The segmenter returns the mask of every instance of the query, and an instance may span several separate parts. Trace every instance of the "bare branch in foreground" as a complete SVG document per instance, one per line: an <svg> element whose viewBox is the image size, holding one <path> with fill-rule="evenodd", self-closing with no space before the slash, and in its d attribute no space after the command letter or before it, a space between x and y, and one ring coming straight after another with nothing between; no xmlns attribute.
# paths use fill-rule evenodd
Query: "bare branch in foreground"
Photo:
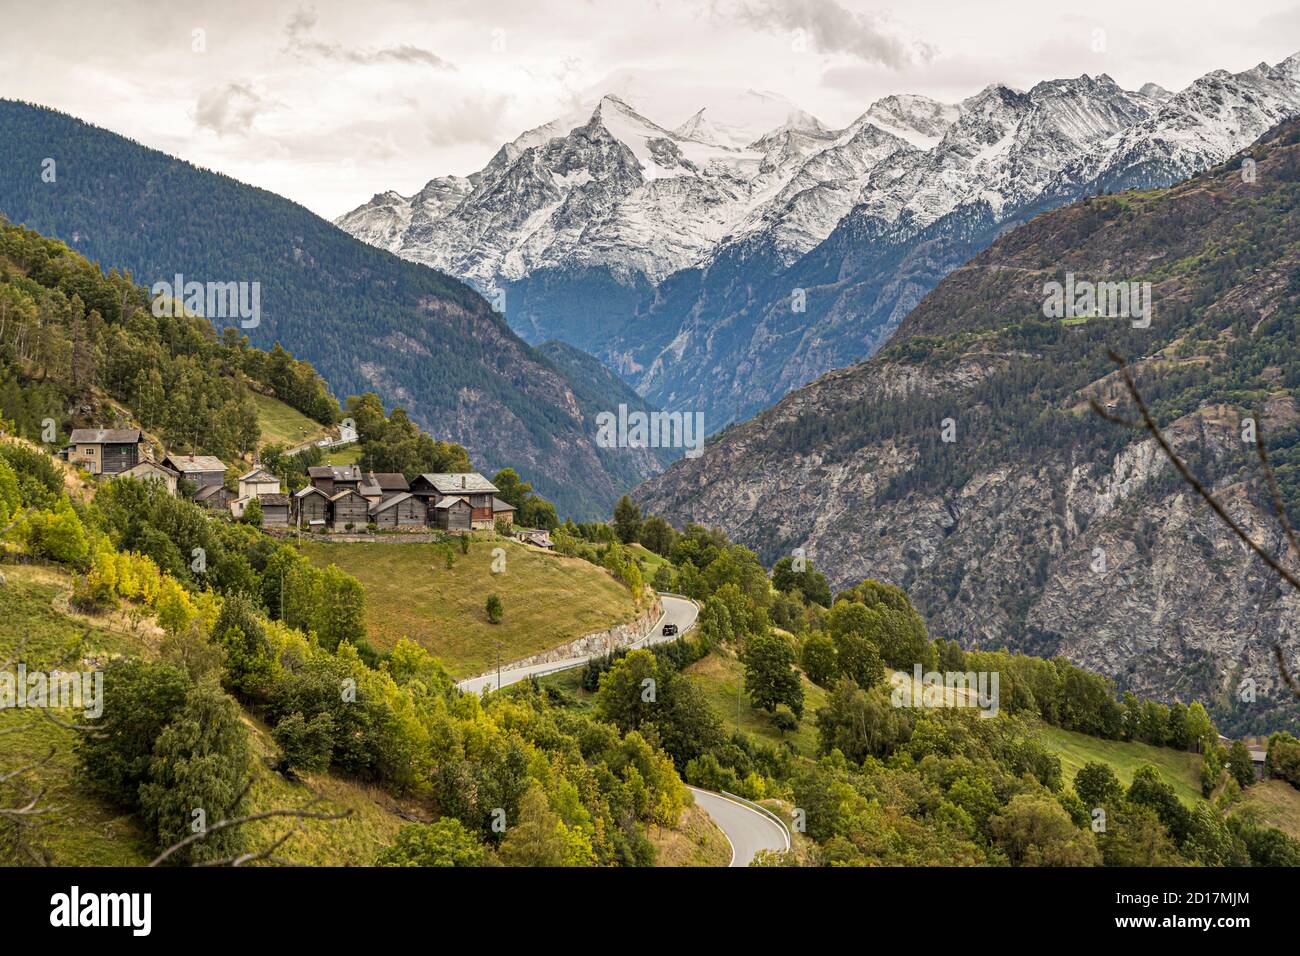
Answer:
<svg viewBox="0 0 1300 956"><path fill-rule="evenodd" d="M1103 410L1095 400L1090 400L1091 408L1105 419L1134 427L1144 428L1153 436L1166 458L1228 528L1252 551L1271 568L1294 590L1300 595L1300 579L1275 559L1245 531L1213 494L1193 473L1172 447L1150 413L1127 363L1118 353L1110 349L1109 356L1119 367L1125 386L1141 415L1141 423L1130 423ZM1272 502L1293 553L1300 556L1295 534L1286 515L1279 488L1257 422L1256 427L1256 445L1272 496ZM1282 646L1274 640L1272 650L1282 679L1295 696L1300 697L1300 685L1286 667Z"/></svg>
<svg viewBox="0 0 1300 956"><path fill-rule="evenodd" d="M211 834L226 829L245 825L258 820L279 817L288 817L300 819L338 820L352 815L351 809L336 813L313 811L309 809L320 801L318 797L301 809L276 809L222 820L170 846L149 863L150 867L157 866L182 849L207 838ZM272 850L283 843L283 838L272 845ZM240 859L236 856L229 865L239 865L232 862ZM252 858L259 858L255 853ZM290 831L290 835L297 831Z"/></svg>

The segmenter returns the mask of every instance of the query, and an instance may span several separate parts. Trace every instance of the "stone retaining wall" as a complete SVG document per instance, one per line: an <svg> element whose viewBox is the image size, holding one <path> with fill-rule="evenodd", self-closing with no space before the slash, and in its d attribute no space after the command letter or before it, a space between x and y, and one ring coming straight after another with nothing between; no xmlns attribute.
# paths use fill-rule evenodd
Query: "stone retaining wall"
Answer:
<svg viewBox="0 0 1300 956"><path fill-rule="evenodd" d="M618 625L604 631L593 633L547 651L502 665L503 670L539 664L579 659L636 643L650 634L663 614L662 602L656 594L653 603L639 614L633 621Z"/></svg>

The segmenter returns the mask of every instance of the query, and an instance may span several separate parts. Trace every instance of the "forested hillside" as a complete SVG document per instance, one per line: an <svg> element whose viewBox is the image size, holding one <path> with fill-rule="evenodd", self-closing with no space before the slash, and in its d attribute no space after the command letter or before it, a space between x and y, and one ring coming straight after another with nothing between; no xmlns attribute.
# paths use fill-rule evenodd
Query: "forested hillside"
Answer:
<svg viewBox="0 0 1300 956"><path fill-rule="evenodd" d="M550 712L544 704L462 697L437 659L401 633L376 651L366 627L367 595L359 581L332 564L315 567L296 547L249 524L222 520L157 482L120 477L88 485L41 446L13 436L16 424L0 415L0 607L13 626L0 627L0 671L102 673L103 707L91 714L51 705L0 710L0 863L144 863L163 853L170 864L256 859L328 863L408 865L435 851L449 853L457 864L598 865L652 863L657 851L649 830L674 832L689 797L670 760L655 744L602 723ZM250 348L195 318L155 318L145 307L145 291L99 269L58 242L5 223L0 230L0 343L24 416L51 415L63 426L61 402L102 403L131 415L131 403L148 397L149 372L199 404L180 411L214 418L203 441L230 441L236 452L256 446L256 418L244 419L254 384L310 408L329 397L308 366ZM463 449L427 444L400 415L386 421L364 398L363 443L392 441L391 454L464 456ZM274 811L272 824L212 828L201 843L188 844L196 807L210 823ZM147 400L139 417L156 416L163 435L201 426ZM505 495L527 495L517 476L499 475ZM603 586L637 599L618 579L602 577Z"/></svg>
<svg viewBox="0 0 1300 956"><path fill-rule="evenodd" d="M761 801L791 821L795 844L789 853L759 855L764 865L1260 866L1300 864L1300 842L1259 818L1253 801L1267 793L1284 813L1300 807L1300 740L1284 732L1268 742L1268 766L1285 793L1258 784L1244 744L1223 745L1203 703L1185 698L1168 705L1130 693L1118 695L1113 681L1061 658L1049 660L1002 650L966 651L953 641L929 638L924 622L902 589L869 578L833 596L821 571L786 557L768 575L751 552L718 531L691 524L680 533L626 505L614 525L560 530L560 545L605 561L638 540L662 559L654 581L702 602L698 626L686 640L594 659L583 671L542 681L549 701L614 722L622 730L657 735L688 783ZM641 697L648 680L656 687L653 700ZM522 686L512 692L525 699L536 695Z"/></svg>
<svg viewBox="0 0 1300 956"><path fill-rule="evenodd" d="M278 342L316 367L339 398L374 390L390 405L401 404L430 435L465 445L482 468L509 466L526 468L545 495L581 517L603 513L626 485L657 470L652 458L623 450L598 449L565 377L522 342L478 295L456 280L363 244L290 201L181 161L55 111L12 101L0 101L0 214L60 240L103 266L129 270L135 281L147 286L181 275L188 281L261 283L261 322L245 331L253 345L268 349Z"/></svg>
<svg viewBox="0 0 1300 956"><path fill-rule="evenodd" d="M598 414L606 411L616 413L620 405L626 405L629 411L652 412L657 410L597 358L565 342L553 340L536 345L537 350L560 370L570 383L586 420L593 421ZM653 448L644 450L661 469L681 454L681 449ZM624 457L634 450L623 450Z"/></svg>
<svg viewBox="0 0 1300 956"><path fill-rule="evenodd" d="M1175 187L1098 196L1040 216L1010 233L951 275L912 312L886 350L864 364L827 375L642 488L641 499L672 519L723 525L771 561L802 547L838 585L872 574L909 588L934 632L972 647L1007 647L1063 655L1114 677L1120 686L1171 697L1200 695L1225 729L1295 727L1295 703L1280 681L1271 646L1278 641L1295 671L1298 600L1206 510L1145 435L1107 422L1089 410L1090 398L1127 418L1135 416L1108 350L1131 360L1138 383L1178 451L1275 555L1286 551L1249 435L1261 429L1292 516L1300 503L1300 124L1291 121L1270 132L1245 154ZM1059 319L1044 314L1049 283L1151 282L1150 325L1098 312Z"/></svg>
<svg viewBox="0 0 1300 956"><path fill-rule="evenodd" d="M153 317L145 291L114 270L105 277L97 267L59 242L13 225L0 218L0 419L8 419L22 436L56 445L74 427L105 427L127 414L174 451L211 453L231 460L257 448L260 435L254 393L272 395L316 421L327 424L338 420L339 407L314 369L277 346L270 353L254 349L233 329L219 337L207 321L188 317ZM54 432L46 434L46 421L53 422Z"/></svg>

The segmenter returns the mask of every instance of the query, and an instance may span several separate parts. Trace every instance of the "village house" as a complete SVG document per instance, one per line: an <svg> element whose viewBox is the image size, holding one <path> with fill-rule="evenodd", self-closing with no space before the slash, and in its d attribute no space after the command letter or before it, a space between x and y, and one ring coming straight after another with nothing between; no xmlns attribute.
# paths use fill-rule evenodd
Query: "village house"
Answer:
<svg viewBox="0 0 1300 956"><path fill-rule="evenodd" d="M371 503L355 489L345 487L330 497L331 517L331 530L336 532L364 530L368 523L368 511Z"/></svg>
<svg viewBox="0 0 1300 956"><path fill-rule="evenodd" d="M257 496L262 512L262 528L289 528L291 524L291 500L288 494L276 493L262 493Z"/></svg>
<svg viewBox="0 0 1300 956"><path fill-rule="evenodd" d="M369 509L370 521L379 529L419 529L425 527L427 519L427 507L423 500L407 492L403 492L371 504Z"/></svg>
<svg viewBox="0 0 1300 956"><path fill-rule="evenodd" d="M512 526L517 508L499 498L493 497L492 501L493 519L494 528L497 522L503 522L507 526Z"/></svg>
<svg viewBox="0 0 1300 956"><path fill-rule="evenodd" d="M494 528L495 517L493 501L499 490L479 473L426 473L418 476L411 484L410 493L426 500L431 523L440 528L447 529L444 523L449 516L438 514L437 505L449 496L463 499L470 509L469 527L463 530Z"/></svg>
<svg viewBox="0 0 1300 956"><path fill-rule="evenodd" d="M409 493L410 487L404 475L400 473L385 473L367 472L365 477L368 484L378 486L381 499L385 500L399 494Z"/></svg>
<svg viewBox="0 0 1300 956"><path fill-rule="evenodd" d="M136 428L120 429L74 429L70 436L70 444L65 450L67 462L96 475L104 474L111 475L118 474L134 467L142 461L141 448L142 432Z"/></svg>
<svg viewBox="0 0 1300 956"><path fill-rule="evenodd" d="M297 528L317 532L323 532L333 516L329 496L319 488L313 485L308 485L293 494Z"/></svg>
<svg viewBox="0 0 1300 956"><path fill-rule="evenodd" d="M201 487L191 498L193 502L203 507L216 512L228 513L230 504L235 500L235 494L227 489L221 484L208 484Z"/></svg>
<svg viewBox="0 0 1300 956"><path fill-rule="evenodd" d="M308 469L309 482L330 497L347 488L358 492L363 479L361 471L357 465L335 466L313 466Z"/></svg>
<svg viewBox="0 0 1300 956"><path fill-rule="evenodd" d="M374 504L382 501L383 497L382 488L374 477L373 473L363 474L361 483L358 487L358 491L369 503Z"/></svg>
<svg viewBox="0 0 1300 956"><path fill-rule="evenodd" d="M178 486L179 474L172 469L152 461L143 461L131 468L119 473L117 477L157 481L163 483L170 494L175 494Z"/></svg>
<svg viewBox="0 0 1300 956"><path fill-rule="evenodd" d="M237 518L242 517L250 500L266 495L278 495L281 490L280 478L258 467L253 469L238 478L238 497L231 504L232 515Z"/></svg>
<svg viewBox="0 0 1300 956"><path fill-rule="evenodd" d="M161 463L179 473L181 480L187 481L197 489L201 490L212 485L224 485L226 468L222 461L214 456L168 454Z"/></svg>
<svg viewBox="0 0 1300 956"><path fill-rule="evenodd" d="M443 498L432 505L433 521L434 526L443 531L456 532L468 532L472 530L472 521L473 509L466 498L458 496L449 496Z"/></svg>
<svg viewBox="0 0 1300 956"><path fill-rule="evenodd" d="M554 550L554 544L550 537L548 532L544 530L516 529L513 533L516 540L521 542L550 550Z"/></svg>

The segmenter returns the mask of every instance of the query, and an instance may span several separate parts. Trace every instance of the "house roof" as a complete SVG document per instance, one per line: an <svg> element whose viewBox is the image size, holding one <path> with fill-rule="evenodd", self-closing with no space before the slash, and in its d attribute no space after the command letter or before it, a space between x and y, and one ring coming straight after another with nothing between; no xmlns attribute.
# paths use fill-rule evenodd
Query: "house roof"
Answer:
<svg viewBox="0 0 1300 956"><path fill-rule="evenodd" d="M366 479L377 484L383 491L405 491L409 490L409 484L402 473L387 473L367 472Z"/></svg>
<svg viewBox="0 0 1300 956"><path fill-rule="evenodd" d="M334 480L347 482L354 481L360 482L362 477L359 467L355 465L335 466L324 465L309 467L308 472L310 478L330 478Z"/></svg>
<svg viewBox="0 0 1300 956"><path fill-rule="evenodd" d="M408 492L403 492L392 496L382 501L373 503L368 511L373 514L377 514L386 510L406 500L414 497Z"/></svg>
<svg viewBox="0 0 1300 956"><path fill-rule="evenodd" d="M513 505L494 496L492 503L493 512L497 513L512 512L517 510Z"/></svg>
<svg viewBox="0 0 1300 956"><path fill-rule="evenodd" d="M319 488L313 485L308 485L294 493L294 497L301 499L311 494L317 494L329 500L330 496Z"/></svg>
<svg viewBox="0 0 1300 956"><path fill-rule="evenodd" d="M168 455L163 461L173 467L182 474L218 471L224 472L226 467L222 461L214 456L176 455Z"/></svg>
<svg viewBox="0 0 1300 956"><path fill-rule="evenodd" d="M71 432L70 439L71 444L132 444L139 443L141 439L141 430L136 428L128 429L75 429Z"/></svg>
<svg viewBox="0 0 1300 956"><path fill-rule="evenodd" d="M266 471L260 467L254 469L239 477L239 481L243 482L252 481L272 481L279 482L279 477Z"/></svg>
<svg viewBox="0 0 1300 956"><path fill-rule="evenodd" d="M135 474L150 471L160 472L170 477L178 477L179 473L173 469L159 463L151 461L144 461L122 472L118 473L119 478L120 476L133 477Z"/></svg>
<svg viewBox="0 0 1300 956"><path fill-rule="evenodd" d="M290 499L287 494L279 493L266 493L256 496L263 506L279 506L288 507L290 504Z"/></svg>
<svg viewBox="0 0 1300 956"><path fill-rule="evenodd" d="M427 482L440 494L474 493L487 493L496 494L499 490L490 482L479 473L424 473L418 477Z"/></svg>
<svg viewBox="0 0 1300 956"><path fill-rule="evenodd" d="M463 505L470 508L469 502L464 498L457 496L447 496L434 505L435 509L446 509L458 505Z"/></svg>
<svg viewBox="0 0 1300 956"><path fill-rule="evenodd" d="M330 496L329 500L332 502L337 501L344 497L351 495L355 495L361 497L359 493L356 489L345 488Z"/></svg>
<svg viewBox="0 0 1300 956"><path fill-rule="evenodd" d="M215 484L211 485L207 485L200 489L192 496L192 500L197 501L204 501L215 496L224 498L231 494L221 485Z"/></svg>

